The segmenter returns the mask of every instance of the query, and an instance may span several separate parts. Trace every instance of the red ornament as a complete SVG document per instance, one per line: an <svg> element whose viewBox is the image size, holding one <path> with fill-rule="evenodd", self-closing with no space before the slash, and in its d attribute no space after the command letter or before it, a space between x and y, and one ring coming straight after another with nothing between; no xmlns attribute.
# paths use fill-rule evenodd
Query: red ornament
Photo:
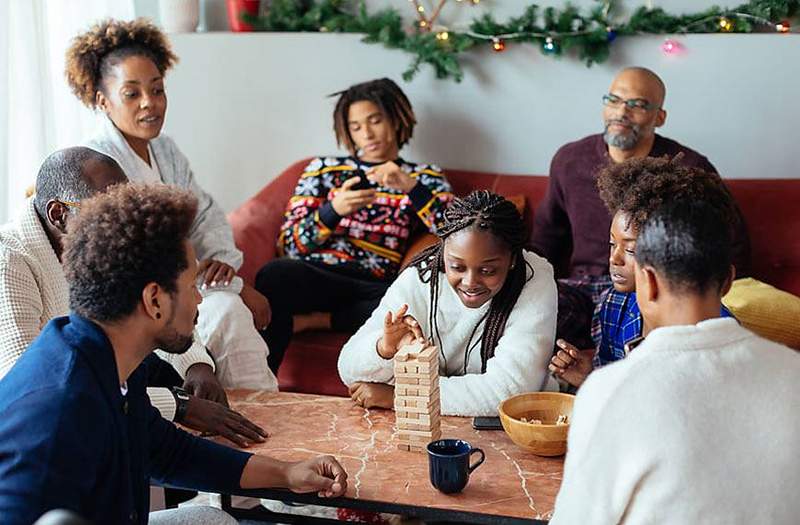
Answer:
<svg viewBox="0 0 800 525"><path fill-rule="evenodd" d="M499 38L493 38L492 46L495 52L500 52L504 51L506 46L505 41Z"/></svg>

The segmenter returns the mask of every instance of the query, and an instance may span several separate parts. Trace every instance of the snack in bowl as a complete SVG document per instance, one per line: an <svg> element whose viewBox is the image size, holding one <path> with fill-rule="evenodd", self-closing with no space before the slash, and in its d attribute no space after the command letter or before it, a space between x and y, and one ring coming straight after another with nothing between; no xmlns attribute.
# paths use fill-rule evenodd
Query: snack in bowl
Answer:
<svg viewBox="0 0 800 525"><path fill-rule="evenodd" d="M544 456L559 456L566 452L567 437L574 399L574 395L552 392L533 392L514 396L502 402L498 409L503 428L515 444L537 455Z"/></svg>

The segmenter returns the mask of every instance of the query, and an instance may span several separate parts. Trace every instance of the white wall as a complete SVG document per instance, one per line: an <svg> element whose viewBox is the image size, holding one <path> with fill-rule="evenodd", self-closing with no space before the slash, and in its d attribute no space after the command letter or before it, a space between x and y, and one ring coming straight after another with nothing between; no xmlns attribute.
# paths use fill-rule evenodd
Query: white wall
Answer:
<svg viewBox="0 0 800 525"><path fill-rule="evenodd" d="M621 38L612 47L612 61L590 68L571 58L551 59L530 46L510 44L502 55L486 50L464 57L465 79L461 84L435 79L428 68L411 83L403 83L400 76L411 58L405 53L359 43L359 35L252 33L201 33L170 36L181 61L168 78L169 109L166 128L189 157L201 184L229 211L251 196L290 163L308 155L337 153L330 126L333 101L325 96L359 81L387 75L400 83L411 99L420 122L411 146L402 154L412 159L438 162L445 167L527 174L546 174L551 156L561 144L601 130L600 100L616 70L628 65L650 66L664 78L668 88L666 108L670 114L662 132L706 154L725 177L798 177L798 127L800 108L795 99L800 91L800 37L796 35L694 35L678 37L687 49L683 56L665 56L659 49L664 37L652 36Z"/></svg>

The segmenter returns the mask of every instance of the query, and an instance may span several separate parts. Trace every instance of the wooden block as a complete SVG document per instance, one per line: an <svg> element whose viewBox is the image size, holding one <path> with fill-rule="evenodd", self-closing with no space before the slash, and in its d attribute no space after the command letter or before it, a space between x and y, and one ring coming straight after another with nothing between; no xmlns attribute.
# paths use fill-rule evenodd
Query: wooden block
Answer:
<svg viewBox="0 0 800 525"><path fill-rule="evenodd" d="M433 441L437 440L441 438L441 434L440 433L430 436L409 436L397 435L397 442L400 443L409 445L424 446Z"/></svg>
<svg viewBox="0 0 800 525"><path fill-rule="evenodd" d="M429 363L436 362L438 367L438 349L434 346L428 346L416 356L419 362L427 362Z"/></svg>
<svg viewBox="0 0 800 525"><path fill-rule="evenodd" d="M438 409L433 413L411 413L405 412L401 413L397 413L396 422L398 426L406 423L415 424L439 424L440 415ZM407 416L414 416L412 417L405 417Z"/></svg>
<svg viewBox="0 0 800 525"><path fill-rule="evenodd" d="M433 400L422 406L408 406L394 404L395 412L401 412L411 414L430 414L434 412L438 412L439 405L438 400Z"/></svg>
<svg viewBox="0 0 800 525"><path fill-rule="evenodd" d="M413 430L428 430L432 429L432 423L411 423L405 422L403 423L397 423L397 427L398 431Z"/></svg>
<svg viewBox="0 0 800 525"><path fill-rule="evenodd" d="M401 436L413 436L426 437L430 438L440 433L440 429L418 430L403 429L399 434Z"/></svg>
<svg viewBox="0 0 800 525"><path fill-rule="evenodd" d="M426 446L398 443L396 447L400 450L411 452L417 452L417 453L426 451Z"/></svg>
<svg viewBox="0 0 800 525"><path fill-rule="evenodd" d="M430 394L432 390L432 385L411 385L397 384L395 387L395 396L426 396Z"/></svg>

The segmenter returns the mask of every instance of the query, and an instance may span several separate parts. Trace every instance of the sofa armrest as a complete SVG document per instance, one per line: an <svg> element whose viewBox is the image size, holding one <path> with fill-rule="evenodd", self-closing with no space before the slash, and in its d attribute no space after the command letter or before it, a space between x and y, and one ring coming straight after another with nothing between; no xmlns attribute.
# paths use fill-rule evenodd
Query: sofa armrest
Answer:
<svg viewBox="0 0 800 525"><path fill-rule="evenodd" d="M297 181L311 159L303 159L290 166L270 182L257 194L227 216L232 228L236 245L244 253L244 262L238 273L246 283L253 285L257 273L261 267L276 256L276 244L288 202L294 191Z"/></svg>

